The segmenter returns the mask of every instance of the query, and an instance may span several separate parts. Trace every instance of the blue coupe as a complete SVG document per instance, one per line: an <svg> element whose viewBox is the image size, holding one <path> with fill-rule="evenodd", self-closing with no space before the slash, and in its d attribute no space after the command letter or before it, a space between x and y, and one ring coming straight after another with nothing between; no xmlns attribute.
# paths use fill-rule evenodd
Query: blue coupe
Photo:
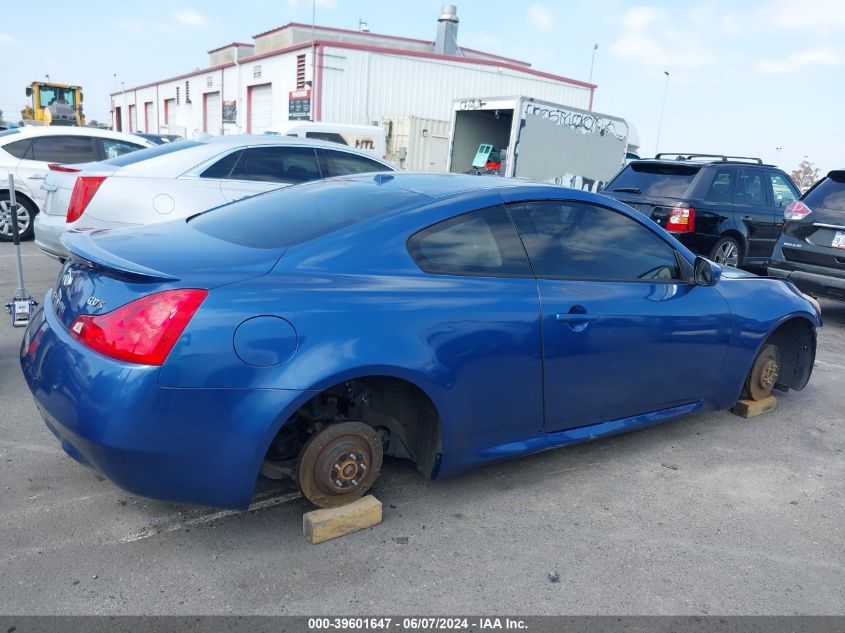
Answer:
<svg viewBox="0 0 845 633"><path fill-rule="evenodd" d="M65 242L73 254L26 331L21 352L22 369L44 419L67 453L136 495L239 509L249 505L259 474L294 478L307 498L320 507L340 506L364 494L377 478L384 455L412 460L424 476L438 478L483 464L651 425L694 412L732 407L739 398L764 399L772 389L804 388L812 371L821 312L789 282L721 267L693 254L647 218L610 198L570 189L492 177L384 173L304 184L243 200L180 221L128 230L70 234Z"/></svg>

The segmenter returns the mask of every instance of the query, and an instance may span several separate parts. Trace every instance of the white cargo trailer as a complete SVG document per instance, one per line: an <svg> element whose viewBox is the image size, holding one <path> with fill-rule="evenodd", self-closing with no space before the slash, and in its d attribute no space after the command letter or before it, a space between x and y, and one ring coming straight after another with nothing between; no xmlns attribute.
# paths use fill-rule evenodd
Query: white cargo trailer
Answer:
<svg viewBox="0 0 845 633"><path fill-rule="evenodd" d="M456 173L474 173L527 178L596 192L615 175L624 164L628 141L628 125L622 118L525 97L506 97L458 99L454 101L447 170Z"/></svg>

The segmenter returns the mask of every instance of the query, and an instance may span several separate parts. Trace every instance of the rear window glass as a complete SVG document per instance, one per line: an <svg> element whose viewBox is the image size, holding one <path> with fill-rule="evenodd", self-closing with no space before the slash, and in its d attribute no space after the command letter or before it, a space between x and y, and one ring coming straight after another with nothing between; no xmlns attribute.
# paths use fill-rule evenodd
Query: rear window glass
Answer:
<svg viewBox="0 0 845 633"><path fill-rule="evenodd" d="M188 221L192 227L210 236L232 243L255 248L283 248L306 242L379 215L411 206L426 198L415 193L391 187L383 187L361 181L324 181L290 187L235 202L192 217Z"/></svg>
<svg viewBox="0 0 845 633"><path fill-rule="evenodd" d="M699 170L700 166L651 163L631 163L606 187L605 191L609 192L641 194L645 196L666 197L683 197L689 186Z"/></svg>
<svg viewBox="0 0 845 633"><path fill-rule="evenodd" d="M821 182L809 192L804 199L806 205L811 208L845 211L845 171L836 171L828 173L828 177Z"/></svg>
<svg viewBox="0 0 845 633"><path fill-rule="evenodd" d="M111 159L104 161L107 164L118 167L122 167L138 163L150 159L200 145L202 144L199 142L187 140L183 140L140 150Z"/></svg>

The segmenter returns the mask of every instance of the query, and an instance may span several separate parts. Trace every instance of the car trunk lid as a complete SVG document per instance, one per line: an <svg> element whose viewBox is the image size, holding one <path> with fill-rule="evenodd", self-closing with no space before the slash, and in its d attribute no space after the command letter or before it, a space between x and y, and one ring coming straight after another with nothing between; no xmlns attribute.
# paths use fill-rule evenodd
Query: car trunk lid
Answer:
<svg viewBox="0 0 845 633"><path fill-rule="evenodd" d="M285 252L284 248L270 249L252 248L221 240L192 229L183 219L174 222L124 230L70 231L61 239L71 254L60 274L51 296L54 311L67 328L78 316L103 314L149 294L177 288L209 289L267 274Z"/></svg>

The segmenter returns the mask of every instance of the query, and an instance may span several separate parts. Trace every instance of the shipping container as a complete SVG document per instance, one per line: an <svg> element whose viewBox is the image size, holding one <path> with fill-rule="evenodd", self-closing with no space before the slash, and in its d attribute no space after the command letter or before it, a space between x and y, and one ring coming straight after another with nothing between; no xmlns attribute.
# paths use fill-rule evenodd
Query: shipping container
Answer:
<svg viewBox="0 0 845 633"><path fill-rule="evenodd" d="M387 135L388 160L405 170L425 172L446 172L449 140L449 121L422 118L410 115L386 117L383 122Z"/></svg>

